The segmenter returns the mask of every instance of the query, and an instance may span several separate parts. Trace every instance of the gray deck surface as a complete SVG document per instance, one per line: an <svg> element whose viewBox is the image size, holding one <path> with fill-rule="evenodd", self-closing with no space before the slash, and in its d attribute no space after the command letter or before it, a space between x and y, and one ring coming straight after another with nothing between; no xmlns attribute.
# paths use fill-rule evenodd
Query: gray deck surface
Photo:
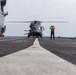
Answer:
<svg viewBox="0 0 76 75"><path fill-rule="evenodd" d="M31 39L24 37L0 37L0 57L7 56L5 55L11 54L15 52L19 51L23 49L31 46L32 45L33 45L35 38L29 38Z"/></svg>
<svg viewBox="0 0 76 75"><path fill-rule="evenodd" d="M30 39L23 37L14 37L12 38L0 38L1 39L0 42L1 46L2 44L1 49L2 47L4 51L3 54L6 54L0 57L0 75L76 75L76 71L75 56L76 50L75 52L76 48L75 50L76 46L76 42L75 44L76 40L74 39L58 39L58 38L54 40L50 40L49 38L39 38L39 42L38 43L38 39L32 38L28 38ZM35 43L34 41L35 39ZM3 45L4 43L4 47ZM41 46L39 45L41 44ZM12 47L10 46L14 46ZM40 41L40 44L39 43ZM14 47L15 46L15 49ZM45 48L42 48L43 47Z"/></svg>
<svg viewBox="0 0 76 75"><path fill-rule="evenodd" d="M49 51L64 59L67 61L70 61L68 62L72 63L76 65L76 39L68 39L56 38L55 40L51 40L48 38L42 38L44 39L39 38L40 45Z"/></svg>

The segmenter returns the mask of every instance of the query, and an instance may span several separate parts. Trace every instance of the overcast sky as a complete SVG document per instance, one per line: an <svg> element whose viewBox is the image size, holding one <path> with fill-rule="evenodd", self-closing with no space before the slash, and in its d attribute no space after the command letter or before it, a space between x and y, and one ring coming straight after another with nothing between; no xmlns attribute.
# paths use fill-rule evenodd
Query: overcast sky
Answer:
<svg viewBox="0 0 76 75"><path fill-rule="evenodd" d="M5 19L5 21L21 21L19 20L24 21L32 20L47 21L58 21L62 20L65 21L69 21L69 23L45 23L47 24L43 23L42 22L42 26L46 27L45 28L45 31L43 32L44 36L48 36L50 35L50 31L49 27L53 24L55 27L55 35L58 36L65 36L74 37L72 36L76 37L76 0L7 0L7 5L5 7L5 12L8 11L8 15ZM26 29L29 29L29 23L27 24L28 23L22 24L9 24L5 23L6 27L7 27L5 35L14 36L21 36L25 34L23 33L27 33L23 31Z"/></svg>

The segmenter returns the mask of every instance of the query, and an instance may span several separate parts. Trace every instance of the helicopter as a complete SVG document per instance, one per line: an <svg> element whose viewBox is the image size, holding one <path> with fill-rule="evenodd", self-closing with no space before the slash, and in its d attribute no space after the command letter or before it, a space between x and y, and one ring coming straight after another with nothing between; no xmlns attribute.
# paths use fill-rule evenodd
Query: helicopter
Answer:
<svg viewBox="0 0 76 75"><path fill-rule="evenodd" d="M8 21L5 23L30 23L30 27L29 25L30 29L28 30L29 32L27 34L29 39L30 36L37 37L41 37L41 39L43 34L41 33L45 30L43 25L42 27L41 24L42 23L68 23L68 21L39 21L35 20L33 21ZM4 20L5 18L8 14L8 12L4 13L4 6L6 5L6 1L8 0L0 0L0 37L1 37L5 36L3 35L4 31L5 33L6 27L4 24ZM26 30L25 29L25 31L26 31Z"/></svg>
<svg viewBox="0 0 76 75"><path fill-rule="evenodd" d="M45 30L43 25L42 27L41 25L41 21L33 20L35 21L7 21L7 23L30 23L29 27L31 28L29 30L25 30L23 31L27 31L29 32L23 35L29 35L27 36L29 39L30 36L37 37L41 37L41 39L43 34L41 33Z"/></svg>
<svg viewBox="0 0 76 75"><path fill-rule="evenodd" d="M35 21L37 20L31 22L29 27L30 27L29 33L28 34L28 38L31 36L36 37L34 36L38 37L41 37L42 39L42 32L45 30L43 26L41 26L41 22L39 21ZM26 31L26 30L25 29L25 31Z"/></svg>
<svg viewBox="0 0 76 75"><path fill-rule="evenodd" d="M4 24L4 20L7 15L8 15L8 12L4 13L4 6L6 5L6 1L8 0L0 0L0 37L1 37L5 36L3 35L4 31L5 33L6 27Z"/></svg>
<svg viewBox="0 0 76 75"><path fill-rule="evenodd" d="M29 27L31 28L29 30L25 30L23 31L27 31L29 32L23 35L27 35L28 39L30 36L37 37L43 38L41 37L43 37L43 33L41 33L45 30L44 26L41 26L41 23L68 23L68 21L40 21L36 20L32 21L7 21L7 23L30 23Z"/></svg>

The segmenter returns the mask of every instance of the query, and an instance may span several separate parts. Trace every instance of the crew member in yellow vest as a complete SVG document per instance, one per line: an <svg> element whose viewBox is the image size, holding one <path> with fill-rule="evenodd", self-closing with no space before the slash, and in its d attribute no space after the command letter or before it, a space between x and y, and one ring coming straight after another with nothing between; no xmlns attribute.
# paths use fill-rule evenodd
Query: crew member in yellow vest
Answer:
<svg viewBox="0 0 76 75"><path fill-rule="evenodd" d="M52 25L50 28L51 34L50 35L50 39L53 39L51 38L55 39L55 32L54 34L55 30L55 27Z"/></svg>

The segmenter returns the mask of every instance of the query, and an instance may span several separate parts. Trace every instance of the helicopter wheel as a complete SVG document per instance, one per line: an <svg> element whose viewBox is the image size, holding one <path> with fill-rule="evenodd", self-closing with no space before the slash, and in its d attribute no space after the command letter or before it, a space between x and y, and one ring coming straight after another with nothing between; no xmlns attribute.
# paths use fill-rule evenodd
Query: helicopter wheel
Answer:
<svg viewBox="0 0 76 75"><path fill-rule="evenodd" d="M28 37L29 39L30 35L28 35Z"/></svg>
<svg viewBox="0 0 76 75"><path fill-rule="evenodd" d="M40 38L42 38L42 35L40 35Z"/></svg>
<svg viewBox="0 0 76 75"><path fill-rule="evenodd" d="M35 37L33 34L33 39Z"/></svg>

